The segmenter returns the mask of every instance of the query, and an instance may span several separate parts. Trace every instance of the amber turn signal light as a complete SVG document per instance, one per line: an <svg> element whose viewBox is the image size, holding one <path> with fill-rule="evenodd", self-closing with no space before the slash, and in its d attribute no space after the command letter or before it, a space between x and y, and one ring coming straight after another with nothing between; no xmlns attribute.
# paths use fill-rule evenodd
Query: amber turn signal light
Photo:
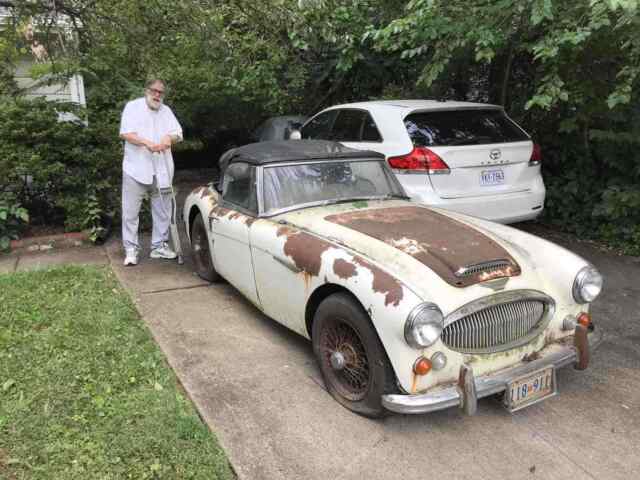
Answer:
<svg viewBox="0 0 640 480"><path fill-rule="evenodd" d="M585 328L589 328L591 324L591 319L589 314L584 312L580 314L579 314L577 318L577 323L585 327Z"/></svg>
<svg viewBox="0 0 640 480"><path fill-rule="evenodd" d="M419 357L414 364L413 368L414 374L422 376L428 374L432 368L432 364L430 360L424 357Z"/></svg>

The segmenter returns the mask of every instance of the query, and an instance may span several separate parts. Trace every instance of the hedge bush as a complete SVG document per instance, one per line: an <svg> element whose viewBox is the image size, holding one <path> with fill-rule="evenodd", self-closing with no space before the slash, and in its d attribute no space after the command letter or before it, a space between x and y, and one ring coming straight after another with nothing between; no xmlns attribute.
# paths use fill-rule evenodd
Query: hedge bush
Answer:
<svg viewBox="0 0 640 480"><path fill-rule="evenodd" d="M48 101L44 99L6 98L0 100L0 169L3 173L0 183L0 191L12 192L16 200L28 210L34 222L50 225L61 224L68 230L89 229L94 240L101 233L103 217L114 215L118 209L121 172L121 148L115 123L87 124L80 119L86 118L86 112L74 105ZM61 121L71 115L77 120Z"/></svg>
<svg viewBox="0 0 640 480"><path fill-rule="evenodd" d="M14 193L10 192L0 192L0 252L8 250L10 246L10 241L18 238L21 231L29 220L29 216L27 210L21 206Z"/></svg>
<svg viewBox="0 0 640 480"><path fill-rule="evenodd" d="M640 255L640 130L637 135L625 134L622 126L611 123L608 131L589 129L586 140L573 133L553 132L545 135L542 141L544 151L543 172L547 193L543 221L582 237L597 240L631 255ZM631 118L634 112L628 112L625 118Z"/></svg>

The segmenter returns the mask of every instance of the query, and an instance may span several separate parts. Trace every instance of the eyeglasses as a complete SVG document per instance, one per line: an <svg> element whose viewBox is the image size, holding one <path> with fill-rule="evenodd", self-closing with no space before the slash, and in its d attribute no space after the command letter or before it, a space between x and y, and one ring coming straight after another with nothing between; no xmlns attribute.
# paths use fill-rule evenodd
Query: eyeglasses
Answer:
<svg viewBox="0 0 640 480"><path fill-rule="evenodd" d="M164 96L165 92L164 90L160 90L153 88L148 88L147 90L153 94L159 95L160 96Z"/></svg>

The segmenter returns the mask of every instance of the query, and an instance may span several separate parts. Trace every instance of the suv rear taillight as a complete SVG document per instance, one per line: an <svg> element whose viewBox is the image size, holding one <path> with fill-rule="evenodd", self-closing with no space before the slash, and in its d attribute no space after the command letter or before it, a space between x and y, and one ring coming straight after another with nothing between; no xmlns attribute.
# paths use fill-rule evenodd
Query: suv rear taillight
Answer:
<svg viewBox="0 0 640 480"><path fill-rule="evenodd" d="M388 158L388 162L392 169L397 170L409 171L417 173L438 174L449 174L450 170L448 166L437 154L425 147L415 147L409 154L405 155Z"/></svg>
<svg viewBox="0 0 640 480"><path fill-rule="evenodd" d="M541 148L538 144L534 143L533 148L529 162L529 166L536 166L541 164L542 160Z"/></svg>

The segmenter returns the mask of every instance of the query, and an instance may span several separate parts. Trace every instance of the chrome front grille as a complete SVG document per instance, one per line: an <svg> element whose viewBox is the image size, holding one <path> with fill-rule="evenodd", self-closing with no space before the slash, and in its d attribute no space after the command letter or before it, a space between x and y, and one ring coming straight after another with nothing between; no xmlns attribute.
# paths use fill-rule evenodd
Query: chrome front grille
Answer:
<svg viewBox="0 0 640 480"><path fill-rule="evenodd" d="M442 334L442 341L451 349L465 353L487 353L505 350L524 344L537 335L545 328L553 312L553 300L539 292L525 291L500 292L490 297L486 297L463 307L447 317L446 324Z"/></svg>

